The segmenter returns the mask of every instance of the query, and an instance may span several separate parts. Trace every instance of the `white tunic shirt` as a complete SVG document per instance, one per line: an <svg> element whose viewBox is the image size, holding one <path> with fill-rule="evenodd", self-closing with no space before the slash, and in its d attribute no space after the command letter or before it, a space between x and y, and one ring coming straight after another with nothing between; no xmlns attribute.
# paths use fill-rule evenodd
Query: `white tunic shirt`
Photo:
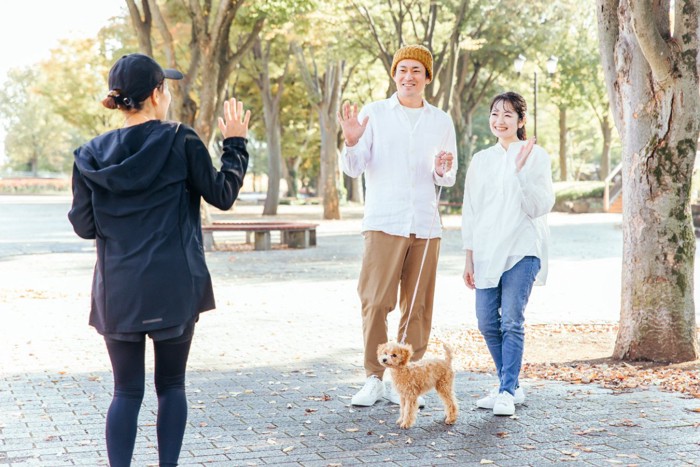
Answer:
<svg viewBox="0 0 700 467"><path fill-rule="evenodd" d="M503 273L512 267L525 256L535 256L540 259L541 267L535 283L542 286L546 281L547 273L549 231L545 216L552 208L555 200L552 185L550 158L544 149L536 145L521 172L516 172L515 159L524 142L516 142L510 144L507 152L499 143L474 155L467 172L465 186L462 219L463 248L473 251L475 286L480 289L497 287Z"/></svg>
<svg viewBox="0 0 700 467"><path fill-rule="evenodd" d="M441 227L439 219L433 220L437 204L435 185L454 186L457 167L455 131L451 116L424 101L414 125L395 94L388 99L371 103L365 106L359 114L358 119L361 123L365 116L369 116L367 128L357 144L343 150L340 160L342 170L349 176L355 178L365 172L366 190L365 205L362 231L381 231L391 235L407 237L414 233L418 238L441 237ZM434 172L434 158L442 150L453 153L454 157L452 169L441 177Z"/></svg>

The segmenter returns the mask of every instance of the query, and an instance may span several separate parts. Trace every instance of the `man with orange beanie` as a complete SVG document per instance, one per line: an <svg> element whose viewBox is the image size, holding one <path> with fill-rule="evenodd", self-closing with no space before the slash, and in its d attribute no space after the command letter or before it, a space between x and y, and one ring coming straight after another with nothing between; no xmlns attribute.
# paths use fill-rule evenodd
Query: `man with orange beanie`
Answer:
<svg viewBox="0 0 700 467"><path fill-rule="evenodd" d="M398 339L405 333L405 341L414 348L414 360L421 359L427 348L431 330L433 299L441 233L440 219L434 220L438 206L435 185L450 187L455 183L456 168L456 142L454 126L450 116L426 101L423 96L425 88L433 79L433 60L431 52L421 45L408 45L398 49L393 58L391 76L398 90L389 98L368 104L359 113L356 105L345 104L338 116L345 142L340 164L347 175L355 178L365 173L366 199L362 230L364 238L364 253L358 288L362 306L364 346L364 366L367 378L363 388L352 398L352 405L370 406L386 395L383 379L384 369L377 360L376 347L388 340L387 316L396 306L398 296L401 312ZM391 386L386 397L392 402L399 404L398 393ZM426 243L428 250L421 270Z"/></svg>

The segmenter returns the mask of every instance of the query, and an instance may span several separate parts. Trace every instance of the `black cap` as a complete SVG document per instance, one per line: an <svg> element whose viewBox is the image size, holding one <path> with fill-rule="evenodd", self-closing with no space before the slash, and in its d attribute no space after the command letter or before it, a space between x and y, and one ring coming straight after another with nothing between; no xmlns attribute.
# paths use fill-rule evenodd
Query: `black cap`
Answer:
<svg viewBox="0 0 700 467"><path fill-rule="evenodd" d="M114 92L122 98L136 102L143 102L164 79L173 79L178 80L183 78L183 73L173 69L164 69L152 58L146 55L136 53L122 56L112 67L109 73L109 83L110 93Z"/></svg>

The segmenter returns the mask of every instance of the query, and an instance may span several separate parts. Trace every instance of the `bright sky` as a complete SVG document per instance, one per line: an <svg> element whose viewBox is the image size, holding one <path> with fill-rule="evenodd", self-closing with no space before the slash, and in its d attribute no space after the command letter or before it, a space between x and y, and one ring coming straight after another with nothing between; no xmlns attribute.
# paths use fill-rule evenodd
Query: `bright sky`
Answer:
<svg viewBox="0 0 700 467"><path fill-rule="evenodd" d="M61 38L93 37L109 18L127 12L124 0L0 0L0 42L1 46L0 59L0 83L4 82L9 69L30 65L48 57L50 49L55 47ZM0 163L4 158L4 130L0 125Z"/></svg>

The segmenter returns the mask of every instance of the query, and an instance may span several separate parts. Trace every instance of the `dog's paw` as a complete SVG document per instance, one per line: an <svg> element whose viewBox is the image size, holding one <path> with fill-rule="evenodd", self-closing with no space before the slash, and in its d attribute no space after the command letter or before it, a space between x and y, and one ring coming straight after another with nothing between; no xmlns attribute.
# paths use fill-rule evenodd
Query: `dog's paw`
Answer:
<svg viewBox="0 0 700 467"><path fill-rule="evenodd" d="M452 425L456 423L457 418L455 417L453 418L445 418L444 422L448 425Z"/></svg>
<svg viewBox="0 0 700 467"><path fill-rule="evenodd" d="M396 425L401 425L403 422L402 418L400 418L396 420Z"/></svg>
<svg viewBox="0 0 700 467"><path fill-rule="evenodd" d="M404 422L398 425L402 429L406 429L411 428L412 424L411 424L407 422Z"/></svg>

